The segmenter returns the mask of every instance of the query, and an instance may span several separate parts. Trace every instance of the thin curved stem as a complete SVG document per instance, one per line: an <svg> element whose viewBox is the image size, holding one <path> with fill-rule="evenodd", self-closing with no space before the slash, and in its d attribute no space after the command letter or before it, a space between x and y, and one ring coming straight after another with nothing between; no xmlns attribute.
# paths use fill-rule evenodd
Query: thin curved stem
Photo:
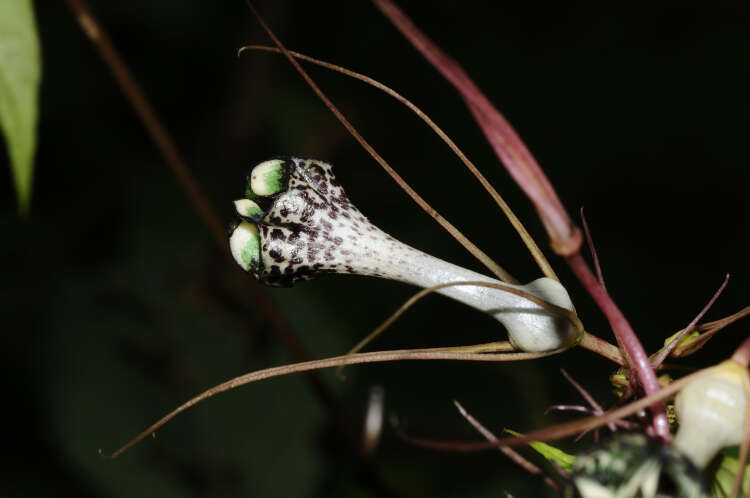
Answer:
<svg viewBox="0 0 750 498"><path fill-rule="evenodd" d="M211 388L187 401L153 424L106 458L112 459L117 457L162 426L177 415L202 401L220 393L254 382L274 377L344 365L410 360L444 360L497 362L498 361L516 361L541 358L555 354L561 351L555 350L543 353L480 353L454 352L447 348L428 349L396 350L354 354L273 367L241 375Z"/></svg>

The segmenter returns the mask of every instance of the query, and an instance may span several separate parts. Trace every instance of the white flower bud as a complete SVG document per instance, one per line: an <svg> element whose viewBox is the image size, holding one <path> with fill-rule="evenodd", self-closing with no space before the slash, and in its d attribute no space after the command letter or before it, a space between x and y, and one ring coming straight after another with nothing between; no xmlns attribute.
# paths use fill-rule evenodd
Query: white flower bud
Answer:
<svg viewBox="0 0 750 498"><path fill-rule="evenodd" d="M704 468L723 447L740 444L745 436L745 423L748 406L748 388L750 381L747 368L732 360L726 360L709 373L696 379L681 390L675 401L675 408L680 426L674 441L675 445L699 467Z"/></svg>

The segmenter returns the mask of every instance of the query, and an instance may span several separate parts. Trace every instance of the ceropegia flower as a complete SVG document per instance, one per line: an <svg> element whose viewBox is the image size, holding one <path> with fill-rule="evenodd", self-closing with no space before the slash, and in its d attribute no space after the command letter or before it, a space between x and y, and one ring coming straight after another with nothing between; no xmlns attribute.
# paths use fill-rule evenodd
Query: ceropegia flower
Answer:
<svg viewBox="0 0 750 498"><path fill-rule="evenodd" d="M244 198L235 201L235 208L242 220L233 227L230 237L230 248L237 263L255 278L268 285L285 286L326 273L343 273L375 276L404 282L426 288L450 282L473 281L500 283L496 280L435 258L400 242L376 227L352 204L333 174L331 165L318 160L291 157L271 159L255 166L248 176ZM577 331L569 321L520 296L492 288L473 286L456 286L440 289L440 293L492 315L505 326L515 347L525 351L547 351L571 345L577 338ZM575 310L567 293L559 282L549 278L541 278L524 285L511 286L565 309Z"/></svg>

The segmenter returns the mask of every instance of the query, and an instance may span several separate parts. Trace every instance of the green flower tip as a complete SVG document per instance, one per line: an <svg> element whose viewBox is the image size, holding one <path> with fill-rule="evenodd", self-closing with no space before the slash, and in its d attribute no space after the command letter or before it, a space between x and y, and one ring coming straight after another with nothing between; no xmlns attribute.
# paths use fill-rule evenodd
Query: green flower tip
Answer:
<svg viewBox="0 0 750 498"><path fill-rule="evenodd" d="M246 221L242 221L235 227L230 236L230 250L235 261L246 271L252 273L258 270L260 262L260 242L257 227L251 223Z"/></svg>
<svg viewBox="0 0 750 498"><path fill-rule="evenodd" d="M283 190L284 186L284 180L287 175L287 169L285 166L285 161L281 159L272 159L261 163L254 167L249 175L248 188L248 194L252 193L256 196L266 197L276 194Z"/></svg>
<svg viewBox="0 0 750 498"><path fill-rule="evenodd" d="M258 222L263 216L263 212L259 205L250 199L241 199L233 201L237 214L244 219L248 221Z"/></svg>
<svg viewBox="0 0 750 498"><path fill-rule="evenodd" d="M261 267L260 238L257 224L262 222L265 214L259 203L265 205L269 202L278 194L285 190L289 179L289 166L284 159L272 159L260 163L253 167L247 178L245 197L234 201L234 208L240 219L232 223L230 227L230 251L237 264L257 279Z"/></svg>

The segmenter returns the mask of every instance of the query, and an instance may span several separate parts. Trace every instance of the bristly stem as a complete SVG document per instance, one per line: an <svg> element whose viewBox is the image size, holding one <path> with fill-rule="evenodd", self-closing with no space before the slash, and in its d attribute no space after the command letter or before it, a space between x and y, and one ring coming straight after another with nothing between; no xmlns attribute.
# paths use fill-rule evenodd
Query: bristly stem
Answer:
<svg viewBox="0 0 750 498"><path fill-rule="evenodd" d="M628 360L629 367L634 370L644 391L647 396L657 393L660 388L655 372L643 347L626 318L593 274L579 252L566 258L568 264L607 318L621 345ZM670 440L669 424L666 414L664 401L652 405L654 431L656 435L665 441Z"/></svg>

